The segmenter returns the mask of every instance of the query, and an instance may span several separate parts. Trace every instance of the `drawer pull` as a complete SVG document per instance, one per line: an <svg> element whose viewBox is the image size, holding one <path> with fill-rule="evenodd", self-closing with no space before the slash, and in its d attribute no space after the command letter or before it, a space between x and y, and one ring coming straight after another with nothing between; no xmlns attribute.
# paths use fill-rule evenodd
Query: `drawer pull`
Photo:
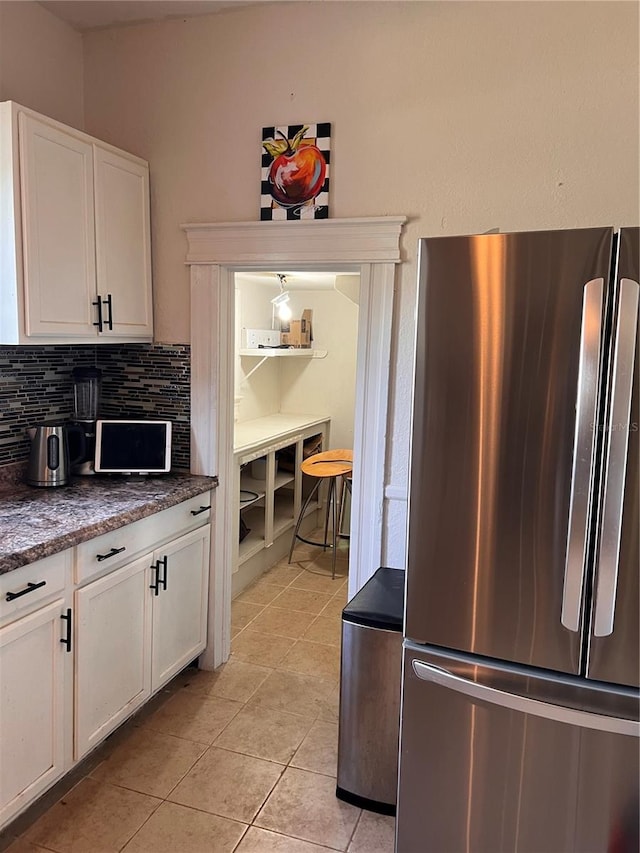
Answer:
<svg viewBox="0 0 640 853"><path fill-rule="evenodd" d="M72 636L72 612L71 608L67 608L66 614L62 614L60 618L66 622L66 637L60 639L60 642L66 646L66 652L71 652Z"/></svg>
<svg viewBox="0 0 640 853"><path fill-rule="evenodd" d="M197 510L192 510L190 511L193 516L196 516L211 509L211 505L207 505L209 506L202 506Z"/></svg>
<svg viewBox="0 0 640 853"><path fill-rule="evenodd" d="M46 581L42 580L44 581L38 583L28 582L26 588L17 592L6 592L6 601L9 602L14 600L38 589L46 585Z"/></svg>
<svg viewBox="0 0 640 853"><path fill-rule="evenodd" d="M125 551L127 547L123 547L119 548L113 548L106 554L98 554L95 559L100 562Z"/></svg>

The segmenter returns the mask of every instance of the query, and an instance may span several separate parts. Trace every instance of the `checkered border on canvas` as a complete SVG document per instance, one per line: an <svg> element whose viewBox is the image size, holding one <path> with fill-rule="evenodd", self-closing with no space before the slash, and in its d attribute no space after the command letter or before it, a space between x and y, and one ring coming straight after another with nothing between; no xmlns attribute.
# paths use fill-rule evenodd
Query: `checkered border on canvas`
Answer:
<svg viewBox="0 0 640 853"><path fill-rule="evenodd" d="M268 174L273 159L262 147L261 164L261 195L260 220L265 221L311 219L327 219L329 214L330 152L331 123L304 123L286 126L274 126L262 128L262 141L276 138L276 132L280 131L290 141L306 124L309 128L305 133L304 139L316 145L323 155L327 165L325 180L321 190L312 203L289 209L280 206L272 197L269 189Z"/></svg>

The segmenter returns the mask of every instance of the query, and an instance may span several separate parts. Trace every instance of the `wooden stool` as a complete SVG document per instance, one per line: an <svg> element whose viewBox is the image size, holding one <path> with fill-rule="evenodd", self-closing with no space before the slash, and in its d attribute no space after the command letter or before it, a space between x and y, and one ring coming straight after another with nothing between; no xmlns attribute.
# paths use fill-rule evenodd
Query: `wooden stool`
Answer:
<svg viewBox="0 0 640 853"><path fill-rule="evenodd" d="M337 492L337 479L352 474L353 462L353 451L346 449L337 449L323 452L313 455L301 463L301 472L317 479L311 491L305 500L298 517L292 539L288 560L290 564L295 544L297 539L307 544L319 546L324 550L328 547L332 547L332 579L335 579L336 546L339 535L339 504L341 504ZM306 510L324 480L329 480L323 542L317 542L306 539L298 534ZM332 509L332 543L327 542L330 506Z"/></svg>

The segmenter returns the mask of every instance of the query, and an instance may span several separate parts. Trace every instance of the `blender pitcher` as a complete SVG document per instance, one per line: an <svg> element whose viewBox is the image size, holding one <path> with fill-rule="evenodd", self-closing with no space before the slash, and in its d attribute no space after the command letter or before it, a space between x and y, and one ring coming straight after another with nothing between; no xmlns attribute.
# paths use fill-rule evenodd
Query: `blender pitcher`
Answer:
<svg viewBox="0 0 640 853"><path fill-rule="evenodd" d="M74 384L74 413L72 419L76 422L93 422L97 421L102 372L98 367L75 367L72 372Z"/></svg>
<svg viewBox="0 0 640 853"><path fill-rule="evenodd" d="M72 474L89 475L94 474L96 422L98 414L102 372L98 367L77 367L72 370L74 398L74 411L71 419L83 430L85 438L85 445L84 452L79 460L72 467ZM70 447L71 457L79 455L74 452L74 447ZM70 441L74 442L71 434Z"/></svg>

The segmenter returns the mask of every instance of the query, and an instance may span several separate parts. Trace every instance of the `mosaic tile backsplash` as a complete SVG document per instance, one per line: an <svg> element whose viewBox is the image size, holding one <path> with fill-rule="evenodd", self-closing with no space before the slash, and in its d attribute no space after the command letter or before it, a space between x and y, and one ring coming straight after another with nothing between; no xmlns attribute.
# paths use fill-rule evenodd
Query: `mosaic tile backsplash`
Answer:
<svg viewBox="0 0 640 853"><path fill-rule="evenodd" d="M108 418L139 418L152 416L160 419L172 421L172 467L189 470L190 466L190 347L186 345L140 345L97 346L97 365L103 370L101 415Z"/></svg>
<svg viewBox="0 0 640 853"><path fill-rule="evenodd" d="M0 466L27 460L29 452L29 442L25 429L41 421L67 418L73 410L72 370L76 366L97 366L103 370L103 376L100 414L104 417L154 417L173 421L173 468L188 470L190 465L190 349L189 345L143 344L112 344L96 346L0 346Z"/></svg>

